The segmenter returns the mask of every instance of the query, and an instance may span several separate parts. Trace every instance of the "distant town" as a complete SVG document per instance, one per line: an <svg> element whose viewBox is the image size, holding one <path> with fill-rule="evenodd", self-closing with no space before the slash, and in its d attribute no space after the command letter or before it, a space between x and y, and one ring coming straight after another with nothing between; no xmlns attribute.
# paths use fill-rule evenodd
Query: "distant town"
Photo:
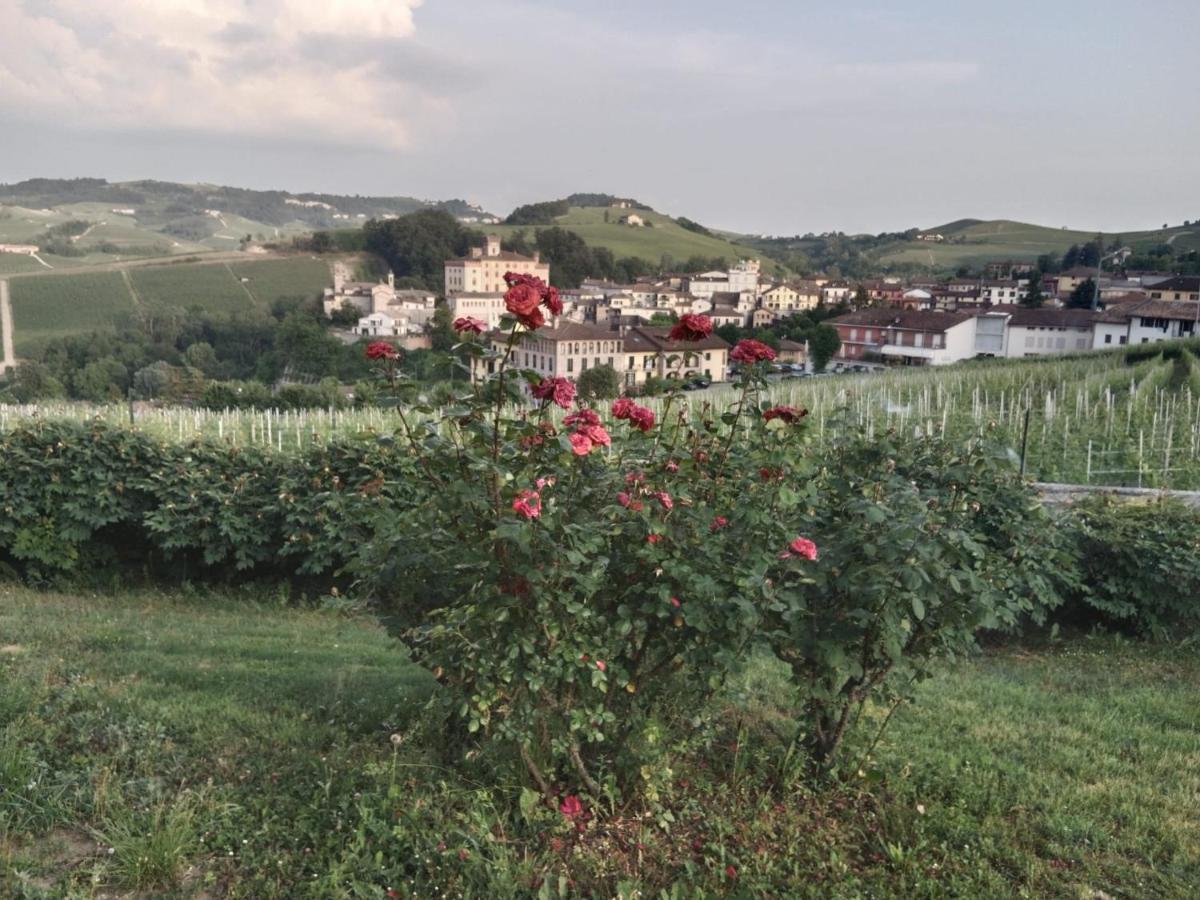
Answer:
<svg viewBox="0 0 1200 900"><path fill-rule="evenodd" d="M759 260L744 259L723 270L645 276L626 284L586 278L578 288L561 290L566 314L551 327L523 336L521 364L545 375L575 376L594 366L611 365L626 387L641 385L647 377L727 379L729 342L716 335L702 346L680 348L665 341L670 322L687 313L708 315L717 328L768 329L794 317L822 312L841 340L832 361L835 369L871 370L888 366L944 365L980 357L1015 358L1073 353L1194 336L1200 322L1200 278L1145 271L1106 272L1099 266L1077 266L1052 274L1040 274L1031 263L999 261L988 264L980 278L776 279L764 274ZM499 329L504 311L504 273L515 272L550 280L550 266L535 252L531 257L505 250L499 237L491 235L467 257L445 261L445 295L452 317L471 316ZM350 307L361 312L355 335L402 339L409 346L423 346L439 300L431 291L397 290L391 277L382 283L336 280L323 299L327 316ZM784 340L779 350L782 363L805 366L810 356L805 344Z"/></svg>

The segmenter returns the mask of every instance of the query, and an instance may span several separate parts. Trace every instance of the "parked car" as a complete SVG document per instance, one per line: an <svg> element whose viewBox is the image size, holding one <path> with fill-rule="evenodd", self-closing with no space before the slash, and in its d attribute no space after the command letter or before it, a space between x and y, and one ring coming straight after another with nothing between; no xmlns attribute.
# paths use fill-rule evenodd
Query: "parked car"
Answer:
<svg viewBox="0 0 1200 900"><path fill-rule="evenodd" d="M698 390L707 388L711 386L711 380L704 377L698 377L690 380L683 385L683 390Z"/></svg>

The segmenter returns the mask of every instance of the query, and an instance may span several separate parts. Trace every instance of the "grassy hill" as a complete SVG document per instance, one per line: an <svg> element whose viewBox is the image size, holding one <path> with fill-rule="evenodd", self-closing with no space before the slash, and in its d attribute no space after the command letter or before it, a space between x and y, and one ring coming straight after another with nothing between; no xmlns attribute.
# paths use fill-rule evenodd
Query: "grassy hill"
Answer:
<svg viewBox="0 0 1200 900"><path fill-rule="evenodd" d="M1056 228L1007 220L985 220L964 219L938 227L926 229L926 233L939 233L947 237L947 242L905 241L896 242L874 251L873 258L882 265L914 264L940 269L953 269L964 265L973 267L995 260L1034 261L1040 255L1047 253L1061 254L1074 244L1083 244L1093 239L1097 232ZM1118 233L1125 243L1137 250L1168 242L1180 250L1200 249L1200 226L1179 226L1166 229ZM1106 240L1118 237L1117 233L1104 233Z"/></svg>
<svg viewBox="0 0 1200 900"><path fill-rule="evenodd" d="M708 236L683 228L670 216L648 210L623 210L604 207L571 207L567 214L556 219L555 224L578 234L590 246L607 248L617 257L639 257L656 264L667 254L679 264L692 256L723 257L730 263L742 258L761 257L751 249L719 236ZM488 232L504 236L523 229L529 237L538 226L519 226L498 225L485 227ZM618 219L633 211L653 227L635 227L618 223ZM766 271L776 271L778 267L775 262L762 258ZM605 212L611 221L604 222Z"/></svg>
<svg viewBox="0 0 1200 900"><path fill-rule="evenodd" d="M147 181L111 183L101 179L34 179L10 185L0 184L0 243L45 243L46 230L73 220L87 223L87 232L69 238L70 252L42 254L46 263L53 268L69 268L137 258L237 250L245 237L261 242L280 241L318 229L356 227L373 217L402 215L426 208L441 208L457 216L486 216L482 210L461 200L429 201L408 197L374 197L250 190L213 185ZM27 270L26 264L12 264L0 256L0 275Z"/></svg>

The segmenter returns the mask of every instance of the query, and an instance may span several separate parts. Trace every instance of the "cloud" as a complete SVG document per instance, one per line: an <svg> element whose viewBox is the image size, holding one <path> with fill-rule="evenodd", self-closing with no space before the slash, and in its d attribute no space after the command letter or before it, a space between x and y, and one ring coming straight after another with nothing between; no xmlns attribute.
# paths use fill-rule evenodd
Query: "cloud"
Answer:
<svg viewBox="0 0 1200 900"><path fill-rule="evenodd" d="M404 56L415 30L413 14L421 0L49 0L0 0L0 109L24 116L92 128L152 130L173 129L208 133L282 137L393 148L409 145L413 121L436 117L446 104L432 89L399 79L391 58ZM361 40L363 53L323 53L323 44L342 46Z"/></svg>

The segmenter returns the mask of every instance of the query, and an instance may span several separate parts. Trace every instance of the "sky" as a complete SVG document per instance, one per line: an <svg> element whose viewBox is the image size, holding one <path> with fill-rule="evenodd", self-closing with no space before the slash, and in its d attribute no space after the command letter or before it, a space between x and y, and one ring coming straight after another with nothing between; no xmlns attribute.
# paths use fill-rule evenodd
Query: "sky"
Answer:
<svg viewBox="0 0 1200 900"><path fill-rule="evenodd" d="M1200 219L1200 2L1193 0L836 0L60 0L0 0L0 183L35 177L149 178L287 190L465 199L502 215L520 204L591 190L634 197L664 212L747 233L868 232L932 227L962 217L1015 219L1090 230L1125 231Z"/></svg>

